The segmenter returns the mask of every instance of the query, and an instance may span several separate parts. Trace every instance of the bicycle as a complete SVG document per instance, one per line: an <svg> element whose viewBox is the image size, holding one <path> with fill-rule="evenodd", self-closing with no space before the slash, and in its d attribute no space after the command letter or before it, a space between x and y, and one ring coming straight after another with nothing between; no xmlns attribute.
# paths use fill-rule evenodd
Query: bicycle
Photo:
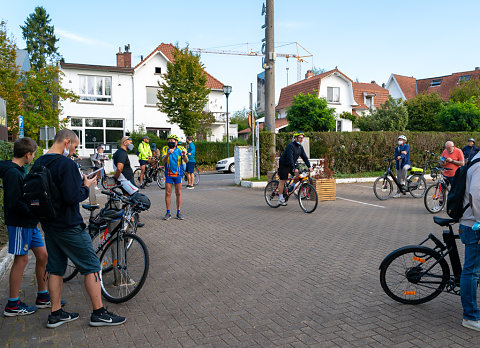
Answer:
<svg viewBox="0 0 480 348"><path fill-rule="evenodd" d="M435 183L427 188L426 192L424 196L424 204L426 208L430 213L434 214L439 212L445 207L450 186L449 182L444 178L443 170L451 170L451 168L447 168L434 167L432 170L432 177L435 181Z"/></svg>
<svg viewBox="0 0 480 348"><path fill-rule="evenodd" d="M459 236L454 234L452 226L458 220L442 218L435 216L432 220L441 227L448 226L448 231L443 231L443 239L444 243L432 234L419 244L402 247L389 254L382 262L380 266L380 282L383 289L388 296L394 300L406 304L419 304L427 302L435 298L443 291L460 296L460 278L462 271L462 267L456 243ZM430 240L435 246L431 248L423 245ZM446 259L449 255L451 269Z"/></svg>
<svg viewBox="0 0 480 348"><path fill-rule="evenodd" d="M386 200L392 195L393 189L392 181L387 177L390 176L400 192L405 195L408 191L414 198L421 198L425 194L426 188L426 182L424 176L424 172L420 173L419 171L412 171L413 174L406 178L406 185L402 185L398 180L392 170L392 164L395 158L384 159L385 162L388 162L384 174L378 177L374 182L373 189L375 196L380 200Z"/></svg>
<svg viewBox="0 0 480 348"><path fill-rule="evenodd" d="M88 228L92 241L96 245L95 250L97 255L101 254L99 258L101 267L100 276L102 296L112 303L122 303L134 297L140 290L144 284L148 274L149 266L149 255L147 247L141 238L136 235L136 216L141 211L148 209L145 205L134 197L126 197L115 191L118 186L111 190L102 192L110 197L105 207L95 217L94 212L101 207L97 205L82 204L83 208L90 211L90 216ZM71 262L63 279L64 283L77 275L78 269ZM118 209L114 207L117 201L122 202L122 208Z"/></svg>
<svg viewBox="0 0 480 348"><path fill-rule="evenodd" d="M153 163L147 163L145 169L143 177L143 185L146 187L150 186L151 183L156 182L160 188L164 188L165 177L164 175L163 166L160 165L160 159L155 158ZM139 187L141 186L140 179L141 172L141 168L138 166L134 173L134 183Z"/></svg>
<svg viewBox="0 0 480 348"><path fill-rule="evenodd" d="M285 201L288 201L289 197L297 191L298 191L297 196L298 201L301 208L305 213L312 213L316 208L318 204L318 196L315 187L309 183L309 175L303 173L291 178L284 185L284 195ZM264 193L266 202L271 208L276 208L280 207L278 190L279 180L272 180L266 185Z"/></svg>
<svg viewBox="0 0 480 348"><path fill-rule="evenodd" d="M195 163L194 172L194 177L193 186L197 186L200 180L200 173L198 168L196 164ZM183 178L185 183L188 183L187 173L185 169Z"/></svg>

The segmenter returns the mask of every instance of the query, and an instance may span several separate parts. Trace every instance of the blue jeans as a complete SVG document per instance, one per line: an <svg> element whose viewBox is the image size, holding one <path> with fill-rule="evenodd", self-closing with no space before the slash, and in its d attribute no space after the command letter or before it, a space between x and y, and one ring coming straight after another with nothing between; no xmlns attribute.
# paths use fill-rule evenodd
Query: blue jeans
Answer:
<svg viewBox="0 0 480 348"><path fill-rule="evenodd" d="M480 231L475 231L470 227L460 224L460 229L459 233L462 243L465 244L465 260L461 276L460 289L461 300L463 308L463 318L468 320L479 321L480 319L480 311L477 305L477 291L480 273L480 244L478 244L480 239Z"/></svg>

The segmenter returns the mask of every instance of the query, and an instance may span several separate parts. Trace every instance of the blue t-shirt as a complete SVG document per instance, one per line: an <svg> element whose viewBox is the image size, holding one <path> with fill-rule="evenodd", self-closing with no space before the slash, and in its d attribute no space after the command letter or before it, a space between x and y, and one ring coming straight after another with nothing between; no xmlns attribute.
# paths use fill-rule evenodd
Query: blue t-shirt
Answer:
<svg viewBox="0 0 480 348"><path fill-rule="evenodd" d="M169 156L167 161L165 165L165 175L168 177L181 177L183 174L183 163L181 155L185 150L182 146L177 146L174 150L174 152ZM166 156L169 150L168 146L164 146L162 150L162 157Z"/></svg>
<svg viewBox="0 0 480 348"><path fill-rule="evenodd" d="M187 150L187 154L189 153L192 155L187 155L189 162L195 162L195 146L193 142L190 142L188 145Z"/></svg>

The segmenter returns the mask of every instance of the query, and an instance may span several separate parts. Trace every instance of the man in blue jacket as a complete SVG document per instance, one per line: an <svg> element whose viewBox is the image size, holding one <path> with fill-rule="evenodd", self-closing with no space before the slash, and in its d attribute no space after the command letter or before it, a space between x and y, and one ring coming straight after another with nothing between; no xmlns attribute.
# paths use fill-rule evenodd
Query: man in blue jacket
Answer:
<svg viewBox="0 0 480 348"><path fill-rule="evenodd" d="M464 148L463 146L462 151L464 155L465 164L466 164L474 158L475 156L480 150L479 148L475 146L475 141L473 138L469 138L471 139L468 139L468 143Z"/></svg>
<svg viewBox="0 0 480 348"><path fill-rule="evenodd" d="M396 162L397 178L402 185L406 185L405 184L408 168L409 170L411 166L410 157L410 147L407 143L407 139L405 135L400 135L398 138L398 146L395 147L395 158ZM400 188L398 188L397 193L392 196L395 198L399 197L401 192ZM407 194L404 191L403 194Z"/></svg>

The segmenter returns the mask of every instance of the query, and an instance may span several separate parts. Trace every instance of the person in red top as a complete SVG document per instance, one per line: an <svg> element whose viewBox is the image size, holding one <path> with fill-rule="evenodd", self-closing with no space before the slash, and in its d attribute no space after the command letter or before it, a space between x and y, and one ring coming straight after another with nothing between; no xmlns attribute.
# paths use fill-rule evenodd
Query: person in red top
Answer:
<svg viewBox="0 0 480 348"><path fill-rule="evenodd" d="M442 153L441 159L443 164L445 168L449 168L452 170L445 170L444 173L445 178L449 181L450 185L453 185L453 181L455 173L457 169L465 164L463 152L459 149L455 147L453 141L447 141L445 144L445 149Z"/></svg>

